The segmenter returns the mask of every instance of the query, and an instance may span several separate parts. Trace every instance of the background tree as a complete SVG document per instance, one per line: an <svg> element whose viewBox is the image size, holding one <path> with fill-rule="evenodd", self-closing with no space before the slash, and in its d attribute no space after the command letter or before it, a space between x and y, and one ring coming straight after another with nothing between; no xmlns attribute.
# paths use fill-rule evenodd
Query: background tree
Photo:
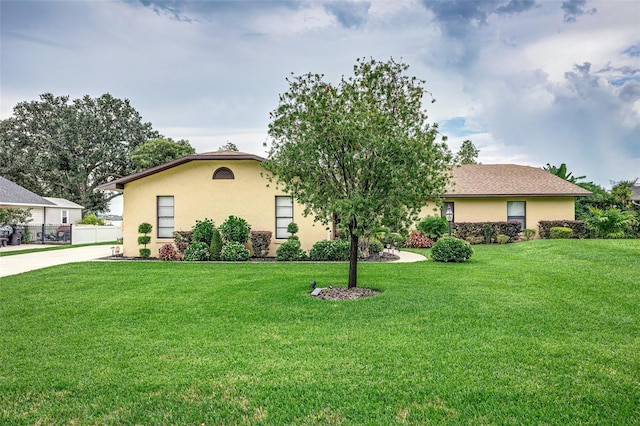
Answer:
<svg viewBox="0 0 640 426"><path fill-rule="evenodd" d="M619 207L623 209L632 209L633 206L632 203L633 192L631 188L637 183L637 179L632 180L612 181L611 195L616 201Z"/></svg>
<svg viewBox="0 0 640 426"><path fill-rule="evenodd" d="M456 156L457 162L461 164L477 164L477 158L480 151L474 145L471 140L464 140Z"/></svg>
<svg viewBox="0 0 640 426"><path fill-rule="evenodd" d="M550 165L548 162L547 165L542 169L546 170L552 174L570 182L575 184L587 177L585 176L574 177L571 172L567 173L567 166L564 162L558 167Z"/></svg>
<svg viewBox="0 0 640 426"><path fill-rule="evenodd" d="M354 75L333 86L323 81L323 76L311 73L287 79L289 90L281 96L269 127L271 142L268 161L263 166L274 175L270 178L306 207L305 214L313 213L316 219L327 225L336 216L350 236L350 261L348 287L357 287L358 237L388 222L408 224L416 220L421 208L430 200L438 200L449 179L449 165L453 157L444 142L437 142L437 125L429 126L423 106L424 81L404 75L408 65L390 60L386 62L358 60L354 68Z"/></svg>
<svg viewBox="0 0 640 426"><path fill-rule="evenodd" d="M97 186L108 181L131 173L133 169L130 157L134 149L148 139L160 137L159 133L153 130L150 123L143 123L140 114L133 108L128 100L121 100L105 94L96 99L88 96L70 101L68 96L57 96L47 93L40 96L40 100L18 103L13 110L13 116L0 122L0 175L42 196L66 198L82 205L90 212L101 212L108 208L108 200L114 196L94 191Z"/></svg>
<svg viewBox="0 0 640 426"><path fill-rule="evenodd" d="M190 144L187 140L180 140L176 142L169 138L156 138L145 142L135 148L131 156L132 167L134 172L145 170L154 166L166 163L172 160L191 154L195 153L195 149Z"/></svg>
<svg viewBox="0 0 640 426"><path fill-rule="evenodd" d="M228 141L217 150L219 151L239 151L239 150L235 144L231 142Z"/></svg>

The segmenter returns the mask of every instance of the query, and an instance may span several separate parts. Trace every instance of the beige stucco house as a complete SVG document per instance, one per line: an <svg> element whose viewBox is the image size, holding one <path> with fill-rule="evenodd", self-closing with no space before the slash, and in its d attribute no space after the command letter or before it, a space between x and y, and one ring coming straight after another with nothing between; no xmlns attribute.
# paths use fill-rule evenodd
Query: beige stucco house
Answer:
<svg viewBox="0 0 640 426"><path fill-rule="evenodd" d="M452 170L452 181L444 196L444 204L441 211L443 214L448 206L453 210L453 222L482 222L515 221L520 222L522 229L527 228L538 230L538 222L544 220L575 220L575 196L590 196L591 192L558 177L540 168L509 164L470 164L457 167ZM433 214L434 209L429 207L424 210L424 214Z"/></svg>
<svg viewBox="0 0 640 426"><path fill-rule="evenodd" d="M140 223L147 222L153 224L152 241L148 247L154 256L163 244L173 242L173 231L189 231L197 220L212 219L218 227L230 215L242 217L257 231L272 231L272 240L269 255L274 257L277 247L288 238L286 227L292 221L299 225L299 236L303 249L308 250L319 240L330 238L331 234L327 227L302 215L303 207L294 202L291 197L279 190L263 176L266 172L260 165L264 158L247 153L225 151L189 155L103 185L99 189L124 192L123 239L125 256L136 256L139 248L137 244L137 228ZM537 229L539 220L574 220L574 197L590 195L591 193L549 173L543 169L516 165L478 165L457 166L453 171L453 179L444 197L444 208L425 206L423 216L444 212L448 205L454 211L454 222L519 221L525 227Z"/></svg>
<svg viewBox="0 0 640 426"><path fill-rule="evenodd" d="M147 222L153 225L150 248L153 256L157 255L159 249L163 244L173 242L173 231L189 231L197 220L212 219L217 227L231 215L245 219L254 231L272 231L272 237L269 255L274 257L277 248L289 235L286 231L287 225L292 221L300 225L298 235L304 250L309 250L315 242L329 237L329 232L324 225L314 222L312 217L303 217L303 207L294 202L291 197L271 185L267 188L268 180L263 176L266 172L260 165L264 158L246 153L230 151L221 151L189 155L135 174L118 179L101 186L100 189L122 191L124 196L123 209L123 243L125 256L137 256L139 248L137 244L137 228L140 223Z"/></svg>

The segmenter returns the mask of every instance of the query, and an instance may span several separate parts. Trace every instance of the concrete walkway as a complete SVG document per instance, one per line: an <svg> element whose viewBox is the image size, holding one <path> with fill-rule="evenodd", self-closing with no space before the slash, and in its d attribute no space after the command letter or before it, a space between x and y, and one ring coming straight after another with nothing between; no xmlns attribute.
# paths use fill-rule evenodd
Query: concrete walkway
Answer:
<svg viewBox="0 0 640 426"><path fill-rule="evenodd" d="M58 250L48 250L32 253L0 257L0 277L5 277L29 271L62 264L88 261L110 256L112 252L110 244L93 246L78 247ZM401 263L415 262L427 260L424 256L414 253L403 251L397 251L393 252L401 258L393 262ZM11 246L0 248L7 251L16 250L22 250L35 247L43 249L43 245L21 245L19 246Z"/></svg>
<svg viewBox="0 0 640 426"><path fill-rule="evenodd" d="M89 246L79 247L57 250L47 250L39 252L0 257L0 277L4 277L42 268L69 263L87 261L109 256L112 254L111 245L97 245L95 246ZM27 245L14 246L23 249L32 247ZM4 247L0 249L3 251L9 247ZM37 248L43 248L39 244Z"/></svg>

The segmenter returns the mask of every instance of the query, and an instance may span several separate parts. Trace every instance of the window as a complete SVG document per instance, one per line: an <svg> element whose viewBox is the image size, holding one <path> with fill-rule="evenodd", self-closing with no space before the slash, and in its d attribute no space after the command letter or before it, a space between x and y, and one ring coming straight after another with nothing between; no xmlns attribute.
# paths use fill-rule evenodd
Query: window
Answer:
<svg viewBox="0 0 640 426"><path fill-rule="evenodd" d="M213 179L234 179L234 175L232 171L228 168L224 167L217 168L213 175Z"/></svg>
<svg viewBox="0 0 640 426"><path fill-rule="evenodd" d="M158 238L173 238L174 224L174 196L157 196L157 234Z"/></svg>
<svg viewBox="0 0 640 426"><path fill-rule="evenodd" d="M276 196L276 239L287 239L290 235L287 231L287 227L293 220L293 202L292 197L288 196Z"/></svg>
<svg viewBox="0 0 640 426"><path fill-rule="evenodd" d="M448 208L450 207L451 209L451 211L454 215L452 219L452 222L455 222L455 215L454 202L445 202L442 207L441 210L441 217L445 217L446 218L445 214L446 214Z"/></svg>
<svg viewBox="0 0 640 426"><path fill-rule="evenodd" d="M520 229L523 230L526 226L526 206L524 201L508 201L507 204L507 222L518 222L521 224Z"/></svg>
<svg viewBox="0 0 640 426"><path fill-rule="evenodd" d="M68 222L68 210L61 210L61 223L63 224L67 224Z"/></svg>

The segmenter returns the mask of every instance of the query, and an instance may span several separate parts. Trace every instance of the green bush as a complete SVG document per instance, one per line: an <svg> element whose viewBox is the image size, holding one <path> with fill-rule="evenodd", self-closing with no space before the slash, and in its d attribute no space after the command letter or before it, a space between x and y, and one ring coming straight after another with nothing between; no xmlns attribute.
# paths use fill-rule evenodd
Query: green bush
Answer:
<svg viewBox="0 0 640 426"><path fill-rule="evenodd" d="M234 241L230 241L225 243L222 247L220 258L224 261L246 261L250 258L250 254L249 250L245 248L243 244Z"/></svg>
<svg viewBox="0 0 640 426"><path fill-rule="evenodd" d="M151 237L146 235L152 231L152 225L148 223L144 222L138 226L138 232L145 235L137 237L137 241L139 245L144 245L144 248L138 250L141 258L146 258L150 257L151 249L147 249L146 245L151 241Z"/></svg>
<svg viewBox="0 0 640 426"><path fill-rule="evenodd" d="M210 260L221 260L221 255L223 244L221 235L218 229L214 227L211 240L210 249Z"/></svg>
<svg viewBox="0 0 640 426"><path fill-rule="evenodd" d="M472 255L474 251L469 243L461 239L450 237L443 237L434 244L431 250L431 255L432 259L441 262L463 262L468 260Z"/></svg>
<svg viewBox="0 0 640 426"><path fill-rule="evenodd" d="M298 231L299 233L299 228L297 224L294 222L292 222L288 224L287 228L287 232L292 235L295 235Z"/></svg>
<svg viewBox="0 0 640 426"><path fill-rule="evenodd" d="M202 242L192 242L187 248L184 253L183 259L186 261L206 261L210 259L209 247L206 243Z"/></svg>
<svg viewBox="0 0 640 426"><path fill-rule="evenodd" d="M179 253L184 254L186 249L192 241L193 235L193 231L174 231L173 235L176 246Z"/></svg>
<svg viewBox="0 0 640 426"><path fill-rule="evenodd" d="M589 207L589 214L586 218L586 226L596 238L618 238L633 237L636 218L633 212L615 208L611 208L604 210L592 207Z"/></svg>
<svg viewBox="0 0 640 426"><path fill-rule="evenodd" d="M276 251L276 260L281 261L293 261L306 260L307 257L305 252L301 249L301 245L299 240L290 238L288 240L280 245Z"/></svg>
<svg viewBox="0 0 640 426"><path fill-rule="evenodd" d="M525 241L529 241L530 240L535 236L536 232L536 230L535 229L527 228L522 231Z"/></svg>
<svg viewBox="0 0 640 426"><path fill-rule="evenodd" d="M105 225L103 220L98 218L96 215L89 213L84 216L78 223L78 224L91 225L97 225L101 226Z"/></svg>
<svg viewBox="0 0 640 426"><path fill-rule="evenodd" d="M514 242L518 240L521 230L519 222L459 222L454 224L455 235L459 238L465 240L470 241L469 237L481 237L484 243L489 244L494 241L498 234L506 235L510 237L510 242ZM475 242L477 238L472 238Z"/></svg>
<svg viewBox="0 0 640 426"><path fill-rule="evenodd" d="M371 255L376 255L382 252L384 249L383 243L376 239L371 239L369 242L369 251Z"/></svg>
<svg viewBox="0 0 640 426"><path fill-rule="evenodd" d="M571 238L573 231L571 228L565 227L552 227L550 230L550 238L553 239L566 239Z"/></svg>
<svg viewBox="0 0 640 426"><path fill-rule="evenodd" d="M498 244L505 244L509 242L510 238L509 236L502 234L498 234L496 238Z"/></svg>
<svg viewBox="0 0 640 426"><path fill-rule="evenodd" d="M556 220L554 221L541 221L538 223L539 231L539 238L546 239L550 238L550 229L554 227L562 227L571 228L573 232L570 238L579 239L587 237L587 230L585 222L581 221L571 220Z"/></svg>
<svg viewBox="0 0 640 426"><path fill-rule="evenodd" d="M220 232L225 242L236 242L244 245L248 240L250 231L250 227L246 220L232 215L231 214L223 223L220 227Z"/></svg>
<svg viewBox="0 0 640 426"><path fill-rule="evenodd" d="M309 256L311 260L318 261L342 261L349 260L350 252L350 242L347 240L338 239L340 240L322 240L315 243L310 251Z"/></svg>
<svg viewBox="0 0 640 426"><path fill-rule="evenodd" d="M193 233L192 236L192 242L200 242L210 245L212 241L213 231L215 228L214 222L206 217L203 221L196 220L196 224L192 228Z"/></svg>
<svg viewBox="0 0 640 426"><path fill-rule="evenodd" d="M431 216L427 216L420 221L417 225L417 230L423 232L426 236L435 241L440 238L448 232L448 223L445 217L437 216L433 215Z"/></svg>
<svg viewBox="0 0 640 426"><path fill-rule="evenodd" d="M402 248L407 237L403 237L400 233L391 232L387 232L382 236L381 241L385 247L389 247Z"/></svg>

